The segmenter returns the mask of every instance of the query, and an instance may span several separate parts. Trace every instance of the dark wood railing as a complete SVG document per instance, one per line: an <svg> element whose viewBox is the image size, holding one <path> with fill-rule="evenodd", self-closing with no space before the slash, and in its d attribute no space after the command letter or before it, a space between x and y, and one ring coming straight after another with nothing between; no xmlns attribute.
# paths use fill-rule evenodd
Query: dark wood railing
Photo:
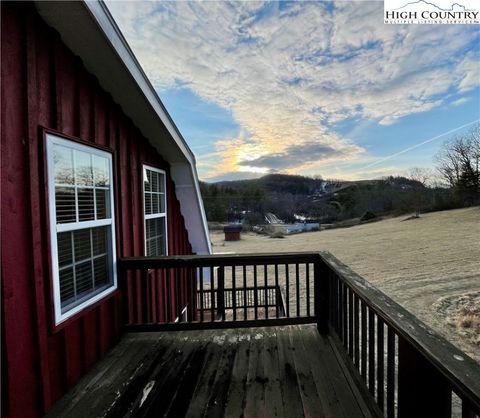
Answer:
<svg viewBox="0 0 480 418"><path fill-rule="evenodd" d="M137 331L198 328L280 325L299 323L316 323L321 333L330 335L339 356L343 356L360 389L375 402L376 412L388 417L480 417L480 365L450 344L411 314L328 253L288 253L282 254L194 256L149 258L144 257L123 259L119 262L126 328Z"/></svg>
<svg viewBox="0 0 480 418"><path fill-rule="evenodd" d="M123 293L125 297L124 310L127 326L131 329L174 329L178 328L254 326L306 323L315 323L318 319L314 304L314 292L320 290L321 284L319 280L315 281L315 273L319 277L315 269L319 256L313 253L261 255L229 255L168 257L152 258L143 257L122 259L119 263L122 279Z"/></svg>

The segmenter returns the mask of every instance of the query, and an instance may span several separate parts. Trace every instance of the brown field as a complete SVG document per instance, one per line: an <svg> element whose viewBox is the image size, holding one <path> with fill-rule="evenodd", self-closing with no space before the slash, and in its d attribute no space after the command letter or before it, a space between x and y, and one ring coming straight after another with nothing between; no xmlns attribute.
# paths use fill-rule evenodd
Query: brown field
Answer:
<svg viewBox="0 0 480 418"><path fill-rule="evenodd" d="M405 216L352 227L299 234L277 239L251 233L242 234L242 241L224 242L222 232L211 232L211 238L214 252L255 253L268 252L313 251L325 250L330 252L453 343L480 363L480 207L424 214L419 218L405 221Z"/></svg>

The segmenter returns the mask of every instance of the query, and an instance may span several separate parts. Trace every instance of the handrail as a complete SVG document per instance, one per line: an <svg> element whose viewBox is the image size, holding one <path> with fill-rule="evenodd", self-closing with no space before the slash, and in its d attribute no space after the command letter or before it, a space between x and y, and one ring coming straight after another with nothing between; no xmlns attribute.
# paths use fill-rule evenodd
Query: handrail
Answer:
<svg viewBox="0 0 480 418"><path fill-rule="evenodd" d="M389 326L400 336L410 344L431 362L435 367L450 383L455 389L460 391L476 409L480 411L480 365L475 361L445 339L392 299L382 292L328 252L322 252L321 257L328 267L344 282Z"/></svg>
<svg viewBox="0 0 480 418"><path fill-rule="evenodd" d="M168 256L148 257L124 257L119 259L119 264L122 269L159 268L202 267L219 266L229 266L234 265L238 266L251 265L259 265L279 263L284 264L299 262L297 263L312 263L319 260L321 256L318 252L291 252L287 253L269 253L247 254L231 254L197 255Z"/></svg>

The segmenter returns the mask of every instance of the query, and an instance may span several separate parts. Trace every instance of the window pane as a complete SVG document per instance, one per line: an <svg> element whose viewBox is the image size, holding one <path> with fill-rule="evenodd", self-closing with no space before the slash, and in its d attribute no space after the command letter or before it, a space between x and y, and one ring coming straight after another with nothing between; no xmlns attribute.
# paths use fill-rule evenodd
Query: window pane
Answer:
<svg viewBox="0 0 480 418"><path fill-rule="evenodd" d="M151 191L151 187L150 185L151 179L150 181L151 175L151 171L146 169L147 168L143 168L143 172L144 188L145 191Z"/></svg>
<svg viewBox="0 0 480 418"><path fill-rule="evenodd" d="M107 253L107 227L100 227L92 229L92 240L93 256L95 256Z"/></svg>
<svg viewBox="0 0 480 418"><path fill-rule="evenodd" d="M108 274L107 257L105 256L94 259L94 276L95 288L99 288L107 284L108 284Z"/></svg>
<svg viewBox="0 0 480 418"><path fill-rule="evenodd" d="M64 266L72 264L73 260L72 245L72 232L65 232L57 234L57 242L58 262L60 268Z"/></svg>
<svg viewBox="0 0 480 418"><path fill-rule="evenodd" d="M152 214L152 194L148 192L146 193L145 194L145 214L150 215L148 214Z"/></svg>
<svg viewBox="0 0 480 418"><path fill-rule="evenodd" d="M108 190L97 189L95 190L96 196L96 203L97 219L105 219L111 217L110 212L110 194Z"/></svg>
<svg viewBox="0 0 480 418"><path fill-rule="evenodd" d="M147 240L151 238L156 235L155 233L156 229L156 225L155 223L156 219L147 219L146 222L146 238Z"/></svg>
<svg viewBox="0 0 480 418"><path fill-rule="evenodd" d="M151 171L151 190L154 192L158 192L159 185L158 180L158 173L153 171Z"/></svg>
<svg viewBox="0 0 480 418"><path fill-rule="evenodd" d="M76 221L75 204L75 189L68 187L55 187L55 194L56 216L57 223L67 223Z"/></svg>
<svg viewBox="0 0 480 418"><path fill-rule="evenodd" d="M73 268L70 267L65 269L60 270L59 274L60 282L60 298L62 306L64 305L73 299L75 295L74 288Z"/></svg>
<svg viewBox="0 0 480 418"><path fill-rule="evenodd" d="M53 150L54 173L55 177L55 184L74 184L73 162L72 159L72 150L68 148L58 145L54 145Z"/></svg>
<svg viewBox="0 0 480 418"><path fill-rule="evenodd" d="M93 173L91 159L91 154L82 151L74 150L75 168L76 184L84 186L93 186Z"/></svg>
<svg viewBox="0 0 480 418"><path fill-rule="evenodd" d="M94 176L95 186L107 186L110 184L109 173L109 166L107 158L101 157L93 154L93 172Z"/></svg>
<svg viewBox="0 0 480 418"><path fill-rule="evenodd" d="M160 205L159 212L161 213L165 213L165 194L163 193L159 195Z"/></svg>
<svg viewBox="0 0 480 418"><path fill-rule="evenodd" d="M156 193L152 193L152 213L157 214L159 213L159 195Z"/></svg>
<svg viewBox="0 0 480 418"><path fill-rule="evenodd" d="M166 254L165 247L165 218L158 218L150 219L146 220L146 256L158 256Z"/></svg>
<svg viewBox="0 0 480 418"><path fill-rule="evenodd" d="M77 188L78 198L78 209L79 221L94 220L94 191L95 190L91 189Z"/></svg>
<svg viewBox="0 0 480 418"><path fill-rule="evenodd" d="M91 242L90 229L83 230L78 230L73 232L74 236L75 261L76 262L86 259L91 257Z"/></svg>
<svg viewBox="0 0 480 418"><path fill-rule="evenodd" d="M93 290L92 271L92 264L90 260L79 264L76 264L75 269L75 277L76 285L77 297L81 296L87 292Z"/></svg>

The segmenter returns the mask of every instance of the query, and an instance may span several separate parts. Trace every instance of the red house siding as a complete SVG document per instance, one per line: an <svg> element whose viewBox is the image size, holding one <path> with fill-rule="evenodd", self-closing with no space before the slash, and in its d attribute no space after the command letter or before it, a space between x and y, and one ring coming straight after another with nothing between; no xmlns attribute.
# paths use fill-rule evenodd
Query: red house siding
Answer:
<svg viewBox="0 0 480 418"><path fill-rule="evenodd" d="M191 248L167 164L105 91L61 41L59 37L39 16L32 5L23 3L7 4L2 2L1 85L2 215L2 409L5 417L31 417L41 415L81 377L120 338L122 319L119 291L76 317L61 329L53 329L50 290L50 259L44 148L42 127L108 148L113 152L117 256L144 255L142 176L141 166L144 162L167 171L167 182L169 254L190 254ZM129 292L140 291L138 282L129 286ZM157 319L163 319L165 314L159 307ZM166 286L159 278L154 286Z"/></svg>

